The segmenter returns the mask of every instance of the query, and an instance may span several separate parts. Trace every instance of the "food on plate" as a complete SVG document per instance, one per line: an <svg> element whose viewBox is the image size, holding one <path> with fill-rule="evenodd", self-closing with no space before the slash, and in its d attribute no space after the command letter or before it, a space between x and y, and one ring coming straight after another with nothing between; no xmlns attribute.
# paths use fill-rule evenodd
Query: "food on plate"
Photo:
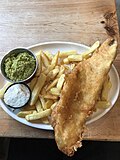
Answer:
<svg viewBox="0 0 120 160"><path fill-rule="evenodd" d="M32 114L35 110L31 110L29 111L22 111L18 112L17 116L20 117L25 118L26 115Z"/></svg>
<svg viewBox="0 0 120 160"><path fill-rule="evenodd" d="M50 72L53 68L54 69L58 62L59 54L61 52L58 51L57 55L56 53L52 60L50 66L49 65L48 69Z"/></svg>
<svg viewBox="0 0 120 160"><path fill-rule="evenodd" d="M74 62L74 61L69 62L69 64L64 64L64 59L68 58L69 56L75 56L79 55L77 52L78 51L71 51L61 52L59 51L56 56L52 55L49 51L39 51L36 55L42 56L43 53L47 57L45 58L39 57L40 60L41 58L41 70L40 74L37 74L38 72L36 74L34 78L35 79L32 79L29 85L32 91L32 98L29 106L26 107L24 111L31 110L36 110L37 113L39 113L46 110L47 109L53 109L59 101L62 89L64 84L66 80L65 80L67 75L72 72L72 70L76 67L79 62L79 61ZM90 57L91 56L93 51L99 47L99 41L98 41L93 44L93 46L87 51L83 53L85 54L81 54L80 57L84 55L84 58L82 58L82 61ZM101 107L101 109L104 108L108 107L108 98L102 103L104 101L100 98L102 97L99 97L98 102L98 104L102 104ZM38 82L38 78L40 78L41 74L47 77L41 82L45 81L44 82L42 86L42 88L39 80ZM34 117L34 119L36 118L42 119L39 115L38 117ZM34 93L36 91L37 91L36 94L37 95L36 97ZM100 108L99 105L96 105L96 107ZM31 119L30 121L32 122L35 121ZM46 61L46 58L47 58L47 62L43 62ZM108 81L109 80L106 80L106 84ZM31 101L35 100L34 103ZM36 113L34 112L35 113L30 113L32 114ZM21 115L20 113L19 117ZM43 121L42 121L43 123L45 122ZM37 87L34 86L36 85ZM105 105L107 106L102 106ZM48 65L49 63L49 67Z"/></svg>
<svg viewBox="0 0 120 160"><path fill-rule="evenodd" d="M52 95L60 96L60 93L58 88L52 88L51 87L50 92Z"/></svg>
<svg viewBox="0 0 120 160"><path fill-rule="evenodd" d="M43 110L43 108L41 103L39 99L38 99L35 105L37 113L38 112L44 111Z"/></svg>
<svg viewBox="0 0 120 160"><path fill-rule="evenodd" d="M54 129L55 137L56 142L58 147L61 151L69 156L72 156L77 149L77 148L82 146L82 140L85 124L87 119L93 112L95 108L96 102L98 102L98 100L101 94L102 88L103 86L109 71L112 63L116 55L116 51L117 43L115 40L111 39L107 39L103 44L92 53L92 56L85 60L78 63L71 73L67 75L60 97L60 99L57 104L54 108L51 115L51 123Z"/></svg>
<svg viewBox="0 0 120 160"><path fill-rule="evenodd" d="M26 114L26 118L25 116L26 120L31 121L39 119L50 116L50 115L52 111L51 109L47 109L45 110L40 112L27 115Z"/></svg>
<svg viewBox="0 0 120 160"><path fill-rule="evenodd" d="M47 86L46 91L48 91L56 85L58 81L58 78L57 78L54 80Z"/></svg>
<svg viewBox="0 0 120 160"><path fill-rule="evenodd" d="M18 82L16 81L21 81L28 78L33 72L35 69L36 65L36 61L34 57L28 53L26 52L22 52L24 53L20 53L17 55L13 54L6 58L4 62L4 65L5 73L7 77L8 78L13 81Z"/></svg>
<svg viewBox="0 0 120 160"><path fill-rule="evenodd" d="M83 58L85 58L86 59L90 57L95 50L100 46L100 42L98 41L96 41L91 47L89 50L83 53L82 52Z"/></svg>
<svg viewBox="0 0 120 160"><path fill-rule="evenodd" d="M45 99L58 100L58 96L53 95L49 93L48 93L44 95L40 95L41 98L41 96Z"/></svg>
<svg viewBox="0 0 120 160"><path fill-rule="evenodd" d="M66 58L63 60L64 64L69 64L71 62L69 62L68 58Z"/></svg>
<svg viewBox="0 0 120 160"><path fill-rule="evenodd" d="M95 105L95 107L101 109L105 109L109 107L110 106L110 102L105 100L103 101L97 101Z"/></svg>
<svg viewBox="0 0 120 160"><path fill-rule="evenodd" d="M7 90L5 91L3 99L5 103L6 104L11 107L14 108L19 108L25 106L29 101L31 96L31 92L28 86L22 83L23 84L14 83L16 84L13 84L7 88Z"/></svg>
<svg viewBox="0 0 120 160"><path fill-rule="evenodd" d="M4 93L8 87L12 84L11 82L7 82L3 87L3 88L0 89L0 99L2 99L4 95Z"/></svg>
<svg viewBox="0 0 120 160"><path fill-rule="evenodd" d="M53 58L53 55L48 51L46 51L44 52L47 57L49 60L50 62Z"/></svg>
<svg viewBox="0 0 120 160"><path fill-rule="evenodd" d="M76 50L72 50L70 51L64 52L60 52L59 56L60 58L64 58L71 55L76 55L77 53L77 51Z"/></svg>
<svg viewBox="0 0 120 160"><path fill-rule="evenodd" d="M40 96L40 101L42 105L43 110L47 109L46 108L45 103L45 99L41 97Z"/></svg>
<svg viewBox="0 0 120 160"><path fill-rule="evenodd" d="M38 77L34 77L31 81L29 85L29 86L32 91L37 81Z"/></svg>
<svg viewBox="0 0 120 160"><path fill-rule="evenodd" d="M101 97L102 102L103 101L107 101L108 99L108 95L109 91L112 86L110 79L110 78L111 77L107 76L106 80L103 86Z"/></svg>
<svg viewBox="0 0 120 160"><path fill-rule="evenodd" d="M50 62L47 56L47 55L42 52L41 51L41 55L42 61L45 67L48 67L50 64Z"/></svg>
<svg viewBox="0 0 120 160"><path fill-rule="evenodd" d="M57 87L57 88L60 92L62 88L65 80L65 74L62 74L58 80Z"/></svg>
<svg viewBox="0 0 120 160"><path fill-rule="evenodd" d="M49 51L44 51L40 50L36 55L37 60L38 64L37 70L32 80L28 84L30 88L31 92L31 97L30 102L28 97L23 97L25 88L19 91L21 84L13 84L13 86L18 85L17 89L18 92L14 91L16 88L9 89L12 87L10 82L7 82L4 87L0 91L0 98L3 98L5 103L10 106L17 108L24 106L17 114L18 117L24 118L32 123L38 123L51 124L54 129L56 142L59 149L63 152L69 156L73 155L77 148L81 146L82 136L83 131L84 133L84 127L88 117L94 112L98 109L105 109L111 106L108 95L111 87L111 82L108 73L115 56L117 43L115 40L107 39L101 46L99 41L95 42L88 50L82 53L77 53L79 52L75 50L65 51L59 51L54 55ZM29 96L25 92L25 96ZM22 75L20 75L16 78L18 78ZM15 95L16 92L19 95ZM26 102L28 104L25 106Z"/></svg>
<svg viewBox="0 0 120 160"><path fill-rule="evenodd" d="M28 83L29 86L32 92L31 99L29 104L23 108L21 108L21 110L17 115L22 118L26 118L26 115L39 113L46 110L47 109L51 109L52 111L55 106L56 106L60 99L62 89L66 80L67 75L70 74L77 65L81 60L85 60L91 57L93 52L98 48L100 44L97 40L86 52L79 54L77 50L61 51L63 52L58 51L56 55L52 55L50 51L43 51L41 50L35 54L38 62L38 65L36 73L32 80ZM104 109L107 107L109 107L108 104L110 105L108 98L108 93L111 87L107 87L110 82L110 78L107 78L104 85L100 96L96 104L96 108ZM32 122L49 124L48 117L44 117L42 113L42 119L41 116L34 116L34 119L37 118L36 120L29 120ZM7 82L5 86L0 90L0 94L1 98L3 97L4 93L7 88L11 83ZM76 56L80 57L79 61L74 61L75 58L76 60ZM69 57L71 58L72 56L73 60L73 62L70 58L70 62L68 59ZM66 58L67 62L64 62Z"/></svg>
<svg viewBox="0 0 120 160"><path fill-rule="evenodd" d="M55 103L51 105L51 109L53 110L56 106L58 102L55 102Z"/></svg>
<svg viewBox="0 0 120 160"><path fill-rule="evenodd" d="M52 70L48 73L47 78L47 82L49 80L53 80L59 72L59 68L56 68Z"/></svg>
<svg viewBox="0 0 120 160"><path fill-rule="evenodd" d="M41 51L40 51L36 54L37 62L38 60L38 65L37 69L36 76L39 76L42 70L42 63L41 65L42 61L41 56Z"/></svg>
<svg viewBox="0 0 120 160"><path fill-rule="evenodd" d="M68 56L68 61L72 61L70 62L74 61L78 61L78 62L82 61L82 57L83 59L82 54L78 55L72 55Z"/></svg>
<svg viewBox="0 0 120 160"><path fill-rule="evenodd" d="M40 91L42 88L46 80L46 76L42 73L41 74L37 80L37 81L33 89L31 98L30 105L34 105L37 101Z"/></svg>
<svg viewBox="0 0 120 160"><path fill-rule="evenodd" d="M22 114L25 115L24 111L30 111L36 110L36 113L41 113L42 112L48 109L52 109L51 110L55 107L58 102L60 98L61 91L65 82L65 79L66 75L70 73L79 62L80 61L78 61L74 63L74 61L70 61L68 65L64 64L64 59L70 57L68 56L73 56L75 55L80 57L76 50L63 52L58 51L56 55L52 55L49 51L44 51L40 50L36 55L38 61L38 68L34 78L33 78L29 84L30 87L32 91L32 94L30 104L25 108L24 109L23 113L18 114L19 117L23 117ZM44 114L41 115L43 116L34 116L34 118L28 119L30 118L26 118L27 114L25 117L26 119L27 120L32 122L39 119L45 118L47 117L42 117L46 115ZM91 48L89 52L89 49L87 53L89 53L87 54L91 53ZM30 113L32 118L32 114L35 114L35 112ZM95 45L96 43L93 45L97 47L99 46L97 45ZM46 121L42 121L43 123L45 122L46 124ZM28 113L29 116L29 112Z"/></svg>
<svg viewBox="0 0 120 160"><path fill-rule="evenodd" d="M52 104L53 106L54 101L50 99L51 100L47 100L45 104L45 108L47 109L51 108Z"/></svg>

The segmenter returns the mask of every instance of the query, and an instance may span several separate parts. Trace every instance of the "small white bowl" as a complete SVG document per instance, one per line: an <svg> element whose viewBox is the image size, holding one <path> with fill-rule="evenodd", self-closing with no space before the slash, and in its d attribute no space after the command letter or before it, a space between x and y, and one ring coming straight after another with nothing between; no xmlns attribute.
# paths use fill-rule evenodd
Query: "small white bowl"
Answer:
<svg viewBox="0 0 120 160"><path fill-rule="evenodd" d="M17 107L14 107L9 105L5 103L4 99L3 97L3 102L9 107L15 109L19 109L25 107L29 102L31 98L31 95L32 93L30 88L27 84L23 83L14 83L12 84L6 89L4 95L6 93L8 89L14 85L18 84L23 85L29 90L29 98L25 104L21 106Z"/></svg>

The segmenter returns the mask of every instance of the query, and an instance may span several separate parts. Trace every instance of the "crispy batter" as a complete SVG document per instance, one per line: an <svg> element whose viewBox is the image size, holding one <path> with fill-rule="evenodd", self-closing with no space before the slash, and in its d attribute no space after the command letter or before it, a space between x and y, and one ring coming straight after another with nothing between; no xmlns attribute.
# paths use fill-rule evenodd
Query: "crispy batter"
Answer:
<svg viewBox="0 0 120 160"><path fill-rule="evenodd" d="M116 53L117 42L112 39L108 39L94 52L92 57L86 60L79 63L76 67L71 74L69 74L64 85L61 95L60 100L57 105L54 109L51 116L51 123L54 129L55 134L55 138L58 148L63 152L69 156L72 156L77 149L77 148L82 146L82 135L87 117L92 113L97 99L102 88L102 86L107 75L110 69L112 63L115 57Z"/></svg>

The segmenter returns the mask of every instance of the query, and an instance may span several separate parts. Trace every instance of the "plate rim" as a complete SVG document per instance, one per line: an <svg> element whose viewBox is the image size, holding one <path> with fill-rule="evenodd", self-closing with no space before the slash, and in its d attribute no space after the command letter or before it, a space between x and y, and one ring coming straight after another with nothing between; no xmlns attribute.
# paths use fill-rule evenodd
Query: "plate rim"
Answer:
<svg viewBox="0 0 120 160"><path fill-rule="evenodd" d="M1 106L6 113L14 119L20 123L21 123L28 126L35 128L47 130L51 130L52 132L53 128L50 124L49 125L47 124L38 124L29 122L25 120L25 122L21 121L21 118L19 117L8 109L5 105L5 103L4 105L2 101L0 98L0 104L2 104ZM112 104L109 108L104 110L104 112L99 115L98 116L93 118L94 119L91 119L87 122L86 123L87 125L96 121L103 117L103 116L109 112L114 105L118 98L120 89L120 82L119 75L117 71L117 70L113 64L112 65L113 71L114 71L116 76L117 82L117 88L116 95ZM48 45L53 44L51 45L58 44L62 44L66 45L65 44L78 46L81 47L88 49L91 47L87 46L84 44L74 42L62 41L49 41L51 42L47 41L49 42L44 42L35 44L27 47L26 48L30 50L33 48L38 47L44 45ZM40 125L42 127L37 127L36 125ZM7 113L9 112L12 114Z"/></svg>
<svg viewBox="0 0 120 160"><path fill-rule="evenodd" d="M46 42L43 42L32 45L27 47L27 49L28 49L40 46L41 45L56 44L54 43L63 44L72 44L73 45L85 47L87 49L91 48L90 47L84 44L74 42L64 41L50 41Z"/></svg>

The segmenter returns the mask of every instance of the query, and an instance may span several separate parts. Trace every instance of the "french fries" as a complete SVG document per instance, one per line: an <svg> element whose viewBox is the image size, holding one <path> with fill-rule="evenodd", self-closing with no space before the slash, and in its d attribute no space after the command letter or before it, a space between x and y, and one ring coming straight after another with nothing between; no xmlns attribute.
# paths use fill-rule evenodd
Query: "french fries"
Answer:
<svg viewBox="0 0 120 160"><path fill-rule="evenodd" d="M60 69L56 68L52 70L48 73L47 78L49 80L53 80L59 72L59 70Z"/></svg>
<svg viewBox="0 0 120 160"><path fill-rule="evenodd" d="M49 124L49 122L48 117L45 117L40 119L41 121L42 122L40 123Z"/></svg>
<svg viewBox="0 0 120 160"><path fill-rule="evenodd" d="M41 61L42 63L41 59L41 55L42 51L39 51L36 55L36 57L38 62L38 66L36 74L36 76L39 76L42 70L42 68Z"/></svg>
<svg viewBox="0 0 120 160"><path fill-rule="evenodd" d="M85 59L89 58L94 51L100 46L100 42L98 41L96 41L90 48L89 50L83 53L82 54L83 58Z"/></svg>
<svg viewBox="0 0 120 160"><path fill-rule="evenodd" d="M45 104L45 108L48 109L53 105L54 101L52 100L47 100L47 102Z"/></svg>
<svg viewBox="0 0 120 160"><path fill-rule="evenodd" d="M51 94L58 96L60 96L60 92L58 88L51 88L50 91Z"/></svg>
<svg viewBox="0 0 120 160"><path fill-rule="evenodd" d="M39 112L43 111L43 108L41 103L39 99L38 100L35 105L36 107L37 112Z"/></svg>
<svg viewBox="0 0 120 160"><path fill-rule="evenodd" d="M82 55L80 54L78 55L72 55L68 56L68 61L73 62L74 61L78 62L82 61Z"/></svg>
<svg viewBox="0 0 120 160"><path fill-rule="evenodd" d="M75 64L71 64L70 67L71 70L73 70L75 66Z"/></svg>
<svg viewBox="0 0 120 160"><path fill-rule="evenodd" d="M27 115L25 116L26 120L31 121L40 119L46 117L50 116L52 110L50 109L46 109L46 110L36 113Z"/></svg>
<svg viewBox="0 0 120 160"><path fill-rule="evenodd" d="M101 100L106 101L108 100L108 95L109 91L112 86L111 82L109 77L108 77L105 82L103 86L103 88L101 96Z"/></svg>
<svg viewBox="0 0 120 160"><path fill-rule="evenodd" d="M25 118L26 115L32 114L35 110L32 110L28 111L20 111L17 115L18 117Z"/></svg>
<svg viewBox="0 0 120 160"><path fill-rule="evenodd" d="M58 50L57 54L53 55L48 51L39 51L36 55L38 62L38 68L34 78L33 78L29 84L29 86L32 92L31 100L29 104L20 111L17 115L18 116L27 120L33 123L43 123L48 124L49 122L49 118L48 118L51 114L52 110L56 107L59 101L61 92L66 79L66 75L70 73L76 66L79 62L85 60L90 57L95 50L100 46L99 41L96 41L91 47L88 51L85 52L80 54L75 50L70 51L60 52ZM96 108L103 109L105 109L110 106L110 103L108 99L108 94L111 87L111 85L110 78L107 78L103 86L102 92L100 97L96 104ZM12 83L8 82L0 91L0 98L2 98L6 89Z"/></svg>
<svg viewBox="0 0 120 160"><path fill-rule="evenodd" d="M105 109L109 107L110 106L110 102L106 101L98 101L95 106L97 108L101 109Z"/></svg>
<svg viewBox="0 0 120 160"><path fill-rule="evenodd" d="M53 68L54 69L58 62L59 54L61 52L57 51L59 52L53 57L51 64L49 68L49 70L50 72Z"/></svg>
<svg viewBox="0 0 120 160"><path fill-rule="evenodd" d="M28 111L35 110L36 109L35 105L30 106L29 103L28 105L22 108L21 107L21 111Z"/></svg>
<svg viewBox="0 0 120 160"><path fill-rule="evenodd" d="M5 91L12 83L11 82L7 82L3 87L3 88L0 89L0 98L2 99Z"/></svg>
<svg viewBox="0 0 120 160"><path fill-rule="evenodd" d="M70 63L68 58L66 58L63 60L64 64L69 64Z"/></svg>
<svg viewBox="0 0 120 160"><path fill-rule="evenodd" d="M64 58L68 56L77 54L77 51L75 50L71 50L73 51L60 52L59 56L60 58Z"/></svg>
<svg viewBox="0 0 120 160"><path fill-rule="evenodd" d="M51 105L51 109L53 110L56 106L58 102L55 102L55 103Z"/></svg>
<svg viewBox="0 0 120 160"><path fill-rule="evenodd" d="M57 76L58 77L60 77L63 73L64 75L65 70L65 66L61 65L59 72Z"/></svg>
<svg viewBox="0 0 120 160"><path fill-rule="evenodd" d="M54 81L53 79L53 82L47 86L46 91L48 91L56 85L58 81L58 79L57 77Z"/></svg>
<svg viewBox="0 0 120 160"><path fill-rule="evenodd" d="M44 55L43 51L41 54L42 62L43 62L45 67L48 67L50 64L50 62L47 57L45 53Z"/></svg>
<svg viewBox="0 0 120 160"><path fill-rule="evenodd" d="M29 86L32 91L37 81L37 77L36 77L32 79L29 85Z"/></svg>
<svg viewBox="0 0 120 160"><path fill-rule="evenodd" d="M44 52L47 57L49 60L50 61L52 61L53 57L53 55L48 51L46 51Z"/></svg>
<svg viewBox="0 0 120 160"><path fill-rule="evenodd" d="M50 94L50 93L47 94L42 96L43 98L48 99L54 100L58 100L58 96Z"/></svg>
<svg viewBox="0 0 120 160"><path fill-rule="evenodd" d="M59 79L57 85L58 90L61 91L63 84L65 80L65 74L62 74Z"/></svg>
<svg viewBox="0 0 120 160"><path fill-rule="evenodd" d="M46 77L42 72L40 76L38 79L32 92L31 100L30 105L34 105L37 101L40 91L44 85L44 84L46 80Z"/></svg>
<svg viewBox="0 0 120 160"><path fill-rule="evenodd" d="M40 101L42 105L44 111L46 108L45 103L45 99L42 97L40 97Z"/></svg>

